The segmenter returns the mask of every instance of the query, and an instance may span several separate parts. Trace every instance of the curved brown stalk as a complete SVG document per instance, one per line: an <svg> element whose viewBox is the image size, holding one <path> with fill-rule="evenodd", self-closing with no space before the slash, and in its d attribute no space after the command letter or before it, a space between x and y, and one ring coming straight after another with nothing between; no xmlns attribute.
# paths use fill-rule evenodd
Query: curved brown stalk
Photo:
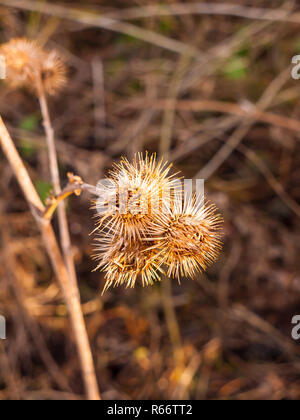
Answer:
<svg viewBox="0 0 300 420"><path fill-rule="evenodd" d="M42 217L48 220L51 220L55 211L61 204L65 199L74 194L78 196L80 195L82 191L86 191L92 194L97 196L98 194L97 188L91 185L82 182L81 178L72 174L68 174L69 179L69 183L58 195L52 196L48 198L47 206Z"/></svg>
<svg viewBox="0 0 300 420"><path fill-rule="evenodd" d="M0 144L12 168L22 190L25 196L42 235L43 240L54 270L63 293L70 316L71 324L74 332L75 340L80 360L82 373L88 399L93 400L99 400L100 398L92 355L81 306L78 290L70 280L65 264L63 259L53 230L50 221L42 217L45 212L45 208L42 203L35 189L27 171L19 154L0 116Z"/></svg>

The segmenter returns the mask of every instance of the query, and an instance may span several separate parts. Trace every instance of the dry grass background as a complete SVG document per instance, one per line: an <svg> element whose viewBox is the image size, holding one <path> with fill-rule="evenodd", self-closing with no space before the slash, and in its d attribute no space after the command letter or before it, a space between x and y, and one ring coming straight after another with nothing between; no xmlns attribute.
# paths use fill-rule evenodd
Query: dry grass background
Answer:
<svg viewBox="0 0 300 420"><path fill-rule="evenodd" d="M145 0L48 2L0 0L0 42L24 35L38 39L58 49L64 56L70 68L70 80L64 94L50 102L57 140L62 182L66 183L68 170L78 174L88 183L95 184L122 154L132 157L135 152L146 150L166 154L187 177L205 177L208 195L223 212L225 220L225 247L220 261L203 276L181 284L164 282L151 288L115 289L100 297L104 281L102 273L90 273L95 264L91 261L93 220L88 195L68 200L68 212L84 311L103 399L161 399L176 398L211 399L300 399L299 345L291 340L291 318L300 312L300 221L299 108L300 82L290 78L291 58L300 51L299 8L294 1L272 1L272 7L279 11L264 18L262 9L271 7L266 0L232 1L238 8L226 7L222 1L209 1L216 14L197 14L195 8L204 3L162 1L168 14L145 8L155 2ZM64 303L35 225L7 161L0 153L0 313L8 319L8 340L0 342L0 399L78 399L84 397L78 361ZM50 188L46 149L37 102L26 92L12 91L0 84L0 113L5 120L39 192L44 199ZM68 8L80 8L80 13L67 13ZM35 4L42 4L46 13L41 14Z"/></svg>

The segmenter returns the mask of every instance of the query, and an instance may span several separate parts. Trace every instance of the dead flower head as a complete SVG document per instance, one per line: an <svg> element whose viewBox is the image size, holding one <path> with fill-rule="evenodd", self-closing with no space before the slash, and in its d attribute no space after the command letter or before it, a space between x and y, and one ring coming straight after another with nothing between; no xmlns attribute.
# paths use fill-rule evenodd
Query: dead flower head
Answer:
<svg viewBox="0 0 300 420"><path fill-rule="evenodd" d="M45 91L50 95L54 95L59 92L63 89L67 82L67 71L66 66L60 55L54 50L49 52L45 53L45 59L42 64L41 73L41 79L44 86Z"/></svg>
<svg viewBox="0 0 300 420"><path fill-rule="evenodd" d="M130 241L140 240L147 235L147 230L156 218L161 208L167 204L168 196L166 193L172 186L173 182L173 177L169 175L171 166L161 161L157 163L155 155L143 157L141 154L135 157L133 164L124 158L120 164L116 165L105 185L100 186L99 200L96 205L99 214L99 218L96 230L101 231L108 231L112 235L116 234L121 236Z"/></svg>
<svg viewBox="0 0 300 420"><path fill-rule="evenodd" d="M13 88L27 88L36 92L41 88L48 94L53 95L57 94L64 86L67 80L67 72L66 67L59 55L55 50L47 51L41 47L36 41L29 40L25 38L18 38L1 45L0 50L0 55L4 57L6 65L6 82Z"/></svg>
<svg viewBox="0 0 300 420"><path fill-rule="evenodd" d="M105 184L100 186L98 201L96 207L100 214L98 223L96 228L98 245L96 249L95 259L100 261L97 269L102 269L105 273L106 282L104 292L111 286L118 286L124 284L128 287L133 287L140 278L143 286L152 285L155 281L159 281L162 273L179 280L183 277L195 277L196 273L206 270L209 265L216 261L221 250L221 229L223 221L215 206L203 200L197 202L194 197L187 200L180 194L174 193L174 186L177 182L170 174L170 166L162 162L157 163L154 155L150 157L138 155L131 164L126 158L118 164Z"/></svg>
<svg viewBox="0 0 300 420"><path fill-rule="evenodd" d="M156 244L157 248L162 249L163 262L167 269L167 276L180 280L183 277L189 277L193 278L198 272L205 271L210 265L216 261L221 250L221 229L223 221L214 204L210 204L204 200L196 204L195 199L190 199L187 203L183 203L181 198L176 198L173 206L161 214L159 223L156 223L151 231L151 235Z"/></svg>
<svg viewBox="0 0 300 420"><path fill-rule="evenodd" d="M105 273L106 282L103 293L111 286L117 286L125 284L127 288L133 288L138 278L141 279L143 286L153 285L155 282L160 280L160 274L163 272L161 267L162 261L159 255L159 251L151 248L151 244L144 241L138 240L134 242L130 242L122 237L118 237L108 235L104 237L97 238L99 244L96 249L95 259L101 261L96 269L102 269Z"/></svg>

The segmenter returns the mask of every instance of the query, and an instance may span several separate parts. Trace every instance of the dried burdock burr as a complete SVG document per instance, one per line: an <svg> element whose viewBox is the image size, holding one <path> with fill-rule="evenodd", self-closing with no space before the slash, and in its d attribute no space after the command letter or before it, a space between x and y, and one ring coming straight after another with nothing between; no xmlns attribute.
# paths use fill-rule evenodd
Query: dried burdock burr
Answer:
<svg viewBox="0 0 300 420"><path fill-rule="evenodd" d="M155 156L150 156L137 155L132 164L124 158L115 168L107 180L98 191L100 197L96 205L99 220L95 232L97 232L97 243L95 259L100 261L96 269L102 269L105 273L106 282L104 292L111 286L118 286L124 284L128 287L134 287L139 278L143 286L152 285L155 281L159 281L162 274L179 280L184 277L194 277L199 272L206 270L218 257L221 250L221 231L223 220L214 205L205 201L203 197L193 197L187 198L182 192L182 183L170 175L171 166L162 161L157 164Z"/></svg>
<svg viewBox="0 0 300 420"><path fill-rule="evenodd" d="M37 76L37 70L40 65L40 57L42 54L42 50L38 46L36 42L28 40L25 38L18 38L1 45L0 50L0 54L5 58L6 68L6 80L9 85L14 88L28 87L29 89L35 83L34 81Z"/></svg>
<svg viewBox="0 0 300 420"><path fill-rule="evenodd" d="M26 88L32 90L39 95L41 87L46 94L54 95L60 92L67 82L67 70L63 61L58 52L54 50L48 51L39 46L38 42L24 38L16 38L0 46L0 55L4 57L6 65L6 82L13 88Z"/></svg>
<svg viewBox="0 0 300 420"><path fill-rule="evenodd" d="M162 263L159 250L152 248L150 242L138 240L130 242L122 237L115 238L116 236L107 235L103 238L98 238L99 245L97 246L95 259L100 260L99 266L95 269L102 269L105 273L106 282L103 293L111 286L115 286L124 285L128 288L133 288L140 277L143 286L153 285L155 282L160 280L160 276L163 272L161 267Z"/></svg>
<svg viewBox="0 0 300 420"><path fill-rule="evenodd" d="M168 277L175 278L179 280L184 277L189 277L194 278L197 273L205 270L218 259L222 247L221 240L221 231L223 220L214 204L211 204L202 199L198 203L195 197L183 202L181 196L174 199L173 206L161 213L159 223L155 223L154 227L150 230L150 234L157 248L161 249L163 258L163 263L166 267Z"/></svg>
<svg viewBox="0 0 300 420"><path fill-rule="evenodd" d="M53 50L45 53L45 57L41 69L41 79L44 86L45 92L51 95L55 95L62 90L65 86L67 82L67 69L65 64L62 58L57 51Z"/></svg>
<svg viewBox="0 0 300 420"><path fill-rule="evenodd" d="M155 155L143 157L140 153L131 164L127 159L123 158L120 164L117 164L104 185L99 186L99 193L100 197L96 204L98 221L96 230L99 232L103 231L108 232L111 236L117 235L129 241L141 240L147 236L148 229L160 212L162 207L167 206L170 195L168 192L173 186L173 178L170 174L171 165L161 161L157 163Z"/></svg>

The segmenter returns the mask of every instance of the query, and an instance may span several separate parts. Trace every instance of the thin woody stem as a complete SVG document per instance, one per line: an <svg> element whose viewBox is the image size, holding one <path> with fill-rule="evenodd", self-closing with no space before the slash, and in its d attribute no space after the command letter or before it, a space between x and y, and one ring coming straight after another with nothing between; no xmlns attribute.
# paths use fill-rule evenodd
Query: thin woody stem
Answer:
<svg viewBox="0 0 300 420"><path fill-rule="evenodd" d="M163 291L162 296L162 300L166 321L169 334L173 347L173 353L176 366L183 366L185 362L185 358L184 353L182 346L182 341L181 334L174 306L174 302L172 294L172 284L170 278L165 277L162 282L162 287Z"/></svg>
<svg viewBox="0 0 300 420"><path fill-rule="evenodd" d="M51 220L58 206L62 207L61 206L61 204L63 201L74 193L74 191L70 191L62 193L55 197L51 197L50 201L52 202L47 206L47 207L45 212L43 216L46 219Z"/></svg>
<svg viewBox="0 0 300 420"><path fill-rule="evenodd" d="M43 116L45 130L49 157L50 170L55 194L60 195L61 191L59 172L59 168L57 159L57 155L55 143L54 132L51 122L47 100L44 88L42 83L38 76L38 93L41 111ZM64 202L62 202L58 208L58 215L60 238L67 269L71 280L77 288L76 270L72 253L72 248L66 213L66 210Z"/></svg>
<svg viewBox="0 0 300 420"><path fill-rule="evenodd" d="M93 400L99 400L100 398L92 355L78 293L69 280L69 276L52 228L50 221L42 217L45 211L44 206L41 201L18 152L0 116L0 145L11 166L28 203L41 233L48 254L64 296L70 317L71 324L74 332L75 340L80 360L82 373L87 394L88 399Z"/></svg>
<svg viewBox="0 0 300 420"><path fill-rule="evenodd" d="M49 202L43 215L45 219L51 220L52 217L57 208L65 199L74 194L78 196L84 191L88 192L93 195L99 196L99 194L96 187L82 182L76 181L72 181L72 177L70 174L70 182L64 190L59 194L55 196L50 197L47 202Z"/></svg>

